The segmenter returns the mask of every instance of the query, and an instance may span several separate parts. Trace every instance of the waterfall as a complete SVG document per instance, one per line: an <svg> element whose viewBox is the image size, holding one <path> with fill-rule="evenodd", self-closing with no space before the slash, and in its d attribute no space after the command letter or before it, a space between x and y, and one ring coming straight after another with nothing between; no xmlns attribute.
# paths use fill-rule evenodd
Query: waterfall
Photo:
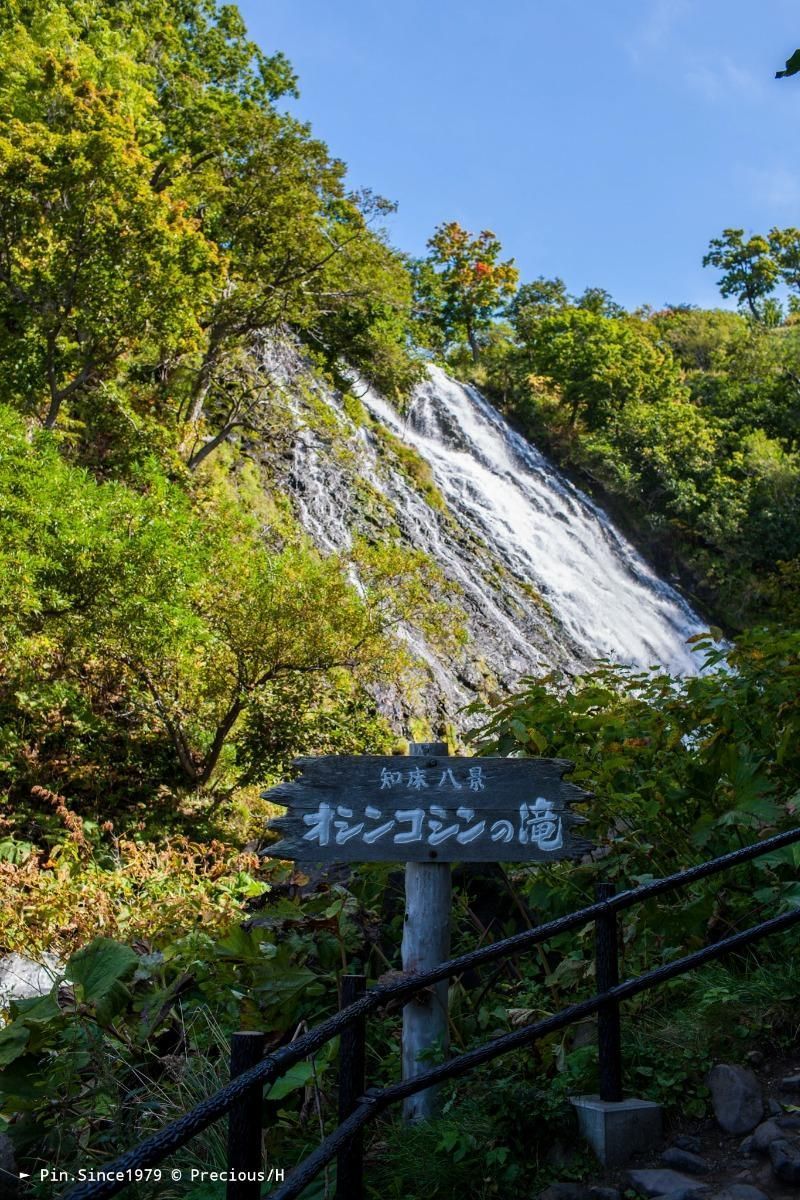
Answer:
<svg viewBox="0 0 800 1200"><path fill-rule="evenodd" d="M607 515L510 426L476 389L457 383L436 367L430 369L428 381L418 387L406 422L383 400L370 391L363 399L372 413L413 446L429 462L439 488L461 523L478 532L511 572L535 585L581 650L590 658L606 658L640 667L660 665L677 674L696 673L699 664L685 641L706 627L679 593L659 577L614 526Z"/></svg>
<svg viewBox="0 0 800 1200"><path fill-rule="evenodd" d="M642 668L657 666L676 674L695 673L700 665L685 640L706 627L676 590L659 578L598 505L561 474L542 454L518 435L476 389L458 383L433 366L417 387L405 416L362 382L352 387L371 419L365 423L348 418L340 395L317 381L312 385L319 399L332 409L350 437L348 455L333 453L333 440L319 425L306 427L296 442L289 485L300 520L317 544L327 550L346 546L356 532L373 539L392 536L426 552L460 589L472 641L459 662L446 661L410 629L405 634L431 671L429 710L451 715L478 690L514 686L522 675L554 668L580 672L600 657ZM387 449L386 429L427 463L445 505L440 512ZM365 487L384 504L365 511L363 495Z"/></svg>

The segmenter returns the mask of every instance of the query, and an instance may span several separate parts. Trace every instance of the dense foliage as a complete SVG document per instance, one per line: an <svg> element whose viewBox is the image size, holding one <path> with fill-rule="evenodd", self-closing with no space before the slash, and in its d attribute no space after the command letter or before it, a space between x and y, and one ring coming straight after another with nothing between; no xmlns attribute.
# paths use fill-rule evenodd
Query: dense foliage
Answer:
<svg viewBox="0 0 800 1200"><path fill-rule="evenodd" d="M252 860L177 842L159 862L144 862L133 843L98 833L75 817L57 862L42 865L24 849L0 871L0 900L24 883L38 919L80 879L89 898L98 887L120 899L96 901L105 935L70 956L56 997L15 1004L0 1041L0 1096L20 1117L11 1128L28 1162L95 1163L130 1141L130 1122L143 1135L224 1080L226 1032L240 1024L263 1029L275 1045L334 1007L341 973L362 969L372 980L397 967L403 898L389 868L360 868L343 881L309 887L309 876L280 868L263 897ZM460 875L455 908L455 951L497 937L588 903L600 878L631 887L794 821L800 794L799 635L752 634L727 655L708 640L697 642L711 669L686 681L607 666L576 681L568 694L553 676L529 680L515 699L475 708L484 725L474 736L477 752L567 756L576 762L574 778L597 789L584 811L599 850L583 863ZM531 1053L503 1059L449 1087L442 1119L409 1135L390 1125L371 1134L369 1178L377 1194L419 1195L415 1167L424 1155L437 1196L492 1196L588 1167L581 1153L553 1155L553 1141L562 1133L570 1147L568 1095L596 1087L596 1055L590 1026L545 1038ZM797 981L796 939L786 934L759 953L770 955L771 969L759 969L747 954L625 1005L626 1078L630 1087L698 1117L705 1112L704 1070L717 1056L792 1044ZM797 903L796 846L626 912L622 922L623 970L629 976ZM468 1047L552 1011L593 986L593 942L591 928L557 938L499 972L468 973L451 986L452 1035L456 1047ZM333 1049L296 1069L265 1098L268 1161L290 1165L311 1149L320 1129L336 1124ZM370 1021L370 1079L375 1085L397 1077L397 1013ZM220 1168L225 1146L209 1138L181 1162ZM225 925L243 902L253 910L246 928ZM204 919L194 930L185 915L195 906ZM135 953L119 939L137 937Z"/></svg>
<svg viewBox="0 0 800 1200"><path fill-rule="evenodd" d="M601 498L665 571L678 574L694 597L731 631L773 614L780 620L797 613L797 561L800 554L800 329L793 315L774 325L726 311L679 306L628 313L589 292L574 300L559 279L522 286L509 308L507 322L496 326L486 341L479 367L472 367L456 350L451 364L480 382L531 439L543 444Z"/></svg>
<svg viewBox="0 0 800 1200"><path fill-rule="evenodd" d="M0 347L3 363L0 398L36 415L47 427L80 428L95 447L100 433L126 420L139 427L156 417L191 462L192 450L225 422L225 368L254 331L289 325L335 364L340 356L385 388L406 388L416 373L404 339L411 287L401 260L372 225L388 208L380 198L347 192L342 164L299 122L276 108L276 101L295 89L291 69L280 55L268 59L248 39L237 9L205 0L184 4L43 3L34 0L4 9L0 58ZM257 413L239 413L237 424L257 423Z"/></svg>
<svg viewBox="0 0 800 1200"><path fill-rule="evenodd" d="M42 432L30 444L20 419L0 408L2 443L0 450L0 551L3 568L0 698L4 719L0 736L0 762L11 797L22 800L33 785L67 793L93 814L113 812L115 796L126 805L157 790L216 790L263 778L268 748L259 752L258 715L277 702L294 713L295 724L309 705L323 706L329 693L346 711L370 680L411 663L390 632L402 620L446 639L447 591L437 571L420 555L397 546L354 545L349 556L321 556L298 535L287 541L284 529L265 530L231 498L209 486L190 498L148 462L137 474L137 487L97 480L61 457L51 435ZM287 731L285 750L294 748ZM358 572L358 590L349 578Z"/></svg>
<svg viewBox="0 0 800 1200"><path fill-rule="evenodd" d="M291 67L281 55L266 56L249 40L237 9L207 1L121 5L96 0L46 4L34 0L5 7L0 22L0 544L2 625L0 769L23 836L34 786L65 795L85 814L116 816L153 795L229 794L304 748L391 737L363 687L381 671L403 672L410 661L391 634L401 619L434 637L456 638L442 579L424 559L397 546L356 544L346 557L316 554L262 466L218 457L236 435L258 436L278 454L293 420L263 347L288 333L334 373L344 361L387 391L403 394L420 370L406 338L411 318L411 275L374 224L389 207L376 196L348 192L343 164L277 103L296 89Z"/></svg>
<svg viewBox="0 0 800 1200"><path fill-rule="evenodd" d="M281 488L280 460L301 421L316 419L311 383L294 409L276 372L283 347L303 347L307 363L346 390L351 369L400 400L422 370L408 338L413 318L411 273L379 229L388 202L348 190L344 165L302 124L277 106L297 85L282 55L265 56L249 39L236 8L205 0L119 5L102 0L22 1L0 13L0 790L0 952L51 953L67 963L68 982L38 1007L24 1004L2 1031L0 1133L9 1119L18 1153L61 1163L101 1159L115 1143L118 1110L139 1134L194 1098L189 1079L165 1068L166 1057L203 1051L198 1090L212 1090L228 1030L252 1019L281 1039L289 1023L317 1017L331 1001L329 977L357 944L358 925L324 939L353 906L329 897L291 904L274 938L240 932L245 903L282 884L285 867L265 868L245 846L262 837L268 811L258 792L301 752L390 750L397 737L377 708L371 685L387 677L413 691L416 666L398 625L451 648L462 640L456 598L434 565L396 541L354 542L345 554L322 554L309 542ZM273 1092L273 1103L308 1082L308 1069ZM247 1017L244 992L264 993ZM297 1112L288 1117L291 1130L306 1128Z"/></svg>

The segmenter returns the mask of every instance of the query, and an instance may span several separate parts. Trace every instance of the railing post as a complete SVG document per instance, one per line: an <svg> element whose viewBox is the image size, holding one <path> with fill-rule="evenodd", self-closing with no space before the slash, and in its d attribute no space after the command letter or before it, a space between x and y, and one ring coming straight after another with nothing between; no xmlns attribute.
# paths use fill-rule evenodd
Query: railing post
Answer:
<svg viewBox="0 0 800 1200"><path fill-rule="evenodd" d="M230 1111L228 1125L228 1171L260 1172L262 1168L262 1087L257 1084L248 1090ZM230 1058L230 1076L232 1080L260 1061L263 1056L266 1038L263 1032L237 1032L232 1035ZM256 1177L255 1181L231 1181L227 1183L226 1200L259 1200L262 1188Z"/></svg>
<svg viewBox="0 0 800 1200"><path fill-rule="evenodd" d="M598 1013L599 1092L601 1100L615 1102L622 1100L622 1067L619 1002L613 1001L600 1006ZM596 985L598 993L602 993L619 984L617 916L615 911L597 916L595 924ZM606 882L596 884L596 898L598 902L609 899L615 892L614 885Z"/></svg>
<svg viewBox="0 0 800 1200"><path fill-rule="evenodd" d="M340 1036L338 1102L338 1119L340 1124L354 1111L357 1101L365 1091L366 1020L362 1017L344 1030ZM363 1135L360 1131L337 1155L337 1173L336 1200L363 1200ZM366 993L366 980L364 975L347 975L342 977L341 1008L347 1007Z"/></svg>

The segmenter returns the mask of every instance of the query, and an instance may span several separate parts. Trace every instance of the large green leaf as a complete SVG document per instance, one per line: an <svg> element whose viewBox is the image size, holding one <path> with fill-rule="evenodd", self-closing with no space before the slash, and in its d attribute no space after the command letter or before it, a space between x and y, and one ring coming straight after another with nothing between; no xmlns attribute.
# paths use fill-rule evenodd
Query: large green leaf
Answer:
<svg viewBox="0 0 800 1200"><path fill-rule="evenodd" d="M7 1111L21 1111L36 1104L47 1090L48 1080L41 1070L36 1055L24 1053L0 1070L0 1107ZM4 1100L8 1097L9 1103Z"/></svg>
<svg viewBox="0 0 800 1200"><path fill-rule="evenodd" d="M30 1038L30 1031L22 1021L16 1020L0 1031L0 1066L8 1065L23 1054Z"/></svg>
<svg viewBox="0 0 800 1200"><path fill-rule="evenodd" d="M13 1002L11 1006L12 1015L23 1019L28 1026L35 1024L46 1024L58 1018L60 1014L56 993L57 989L53 988L46 995L22 998Z"/></svg>
<svg viewBox="0 0 800 1200"><path fill-rule="evenodd" d="M109 1016L116 1006L124 997L125 992L121 985L123 980L132 975L138 963L138 957L130 947L110 939L101 937L95 939L72 956L67 965L66 976L79 990L79 998L85 1003L99 1006L98 1015L103 1019Z"/></svg>
<svg viewBox="0 0 800 1200"><path fill-rule="evenodd" d="M311 1062L306 1060L297 1063L288 1069L284 1075L277 1080L266 1094L266 1098L270 1100L280 1100L292 1091L307 1085L314 1078L314 1068Z"/></svg>

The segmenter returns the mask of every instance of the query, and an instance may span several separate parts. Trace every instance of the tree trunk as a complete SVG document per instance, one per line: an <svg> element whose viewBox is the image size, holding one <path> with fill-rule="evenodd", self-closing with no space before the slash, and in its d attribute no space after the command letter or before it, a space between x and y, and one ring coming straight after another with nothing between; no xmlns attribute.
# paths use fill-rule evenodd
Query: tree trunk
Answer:
<svg viewBox="0 0 800 1200"><path fill-rule="evenodd" d="M204 759L202 767L197 776L197 782L200 787L205 786L213 773L228 736L245 706L245 698L237 697L232 703L225 716L217 728L214 739L210 748Z"/></svg>
<svg viewBox="0 0 800 1200"><path fill-rule="evenodd" d="M46 369L50 399L48 411L43 422L44 428L50 430L55 426L62 402L62 395L57 386L54 358L54 340L48 336L47 351L47 364Z"/></svg>
<svg viewBox="0 0 800 1200"><path fill-rule="evenodd" d="M203 362L192 392L189 412L187 419L189 425L193 427L197 425L203 415L204 403L210 387L213 364L207 357Z"/></svg>
<svg viewBox="0 0 800 1200"><path fill-rule="evenodd" d="M56 423L61 407L61 397L57 395L51 395L50 406L43 422L43 427L48 430L52 430Z"/></svg>
<svg viewBox="0 0 800 1200"><path fill-rule="evenodd" d="M479 360L479 353L480 353L475 331L471 323L468 320L466 328L467 337L472 355L473 363L477 364Z"/></svg>
<svg viewBox="0 0 800 1200"><path fill-rule="evenodd" d="M190 396L190 405L187 420L190 427L195 427L203 416L204 403L210 389L214 372L220 353L221 339L218 327L212 326L209 333L209 341Z"/></svg>
<svg viewBox="0 0 800 1200"><path fill-rule="evenodd" d="M760 323L762 323L763 319L755 300L749 290L745 292L747 303L753 317Z"/></svg>
<svg viewBox="0 0 800 1200"><path fill-rule="evenodd" d="M188 459L186 464L189 471L194 471L228 436L236 426L236 422L230 422L225 424L221 430L206 442L196 451L191 454Z"/></svg>

